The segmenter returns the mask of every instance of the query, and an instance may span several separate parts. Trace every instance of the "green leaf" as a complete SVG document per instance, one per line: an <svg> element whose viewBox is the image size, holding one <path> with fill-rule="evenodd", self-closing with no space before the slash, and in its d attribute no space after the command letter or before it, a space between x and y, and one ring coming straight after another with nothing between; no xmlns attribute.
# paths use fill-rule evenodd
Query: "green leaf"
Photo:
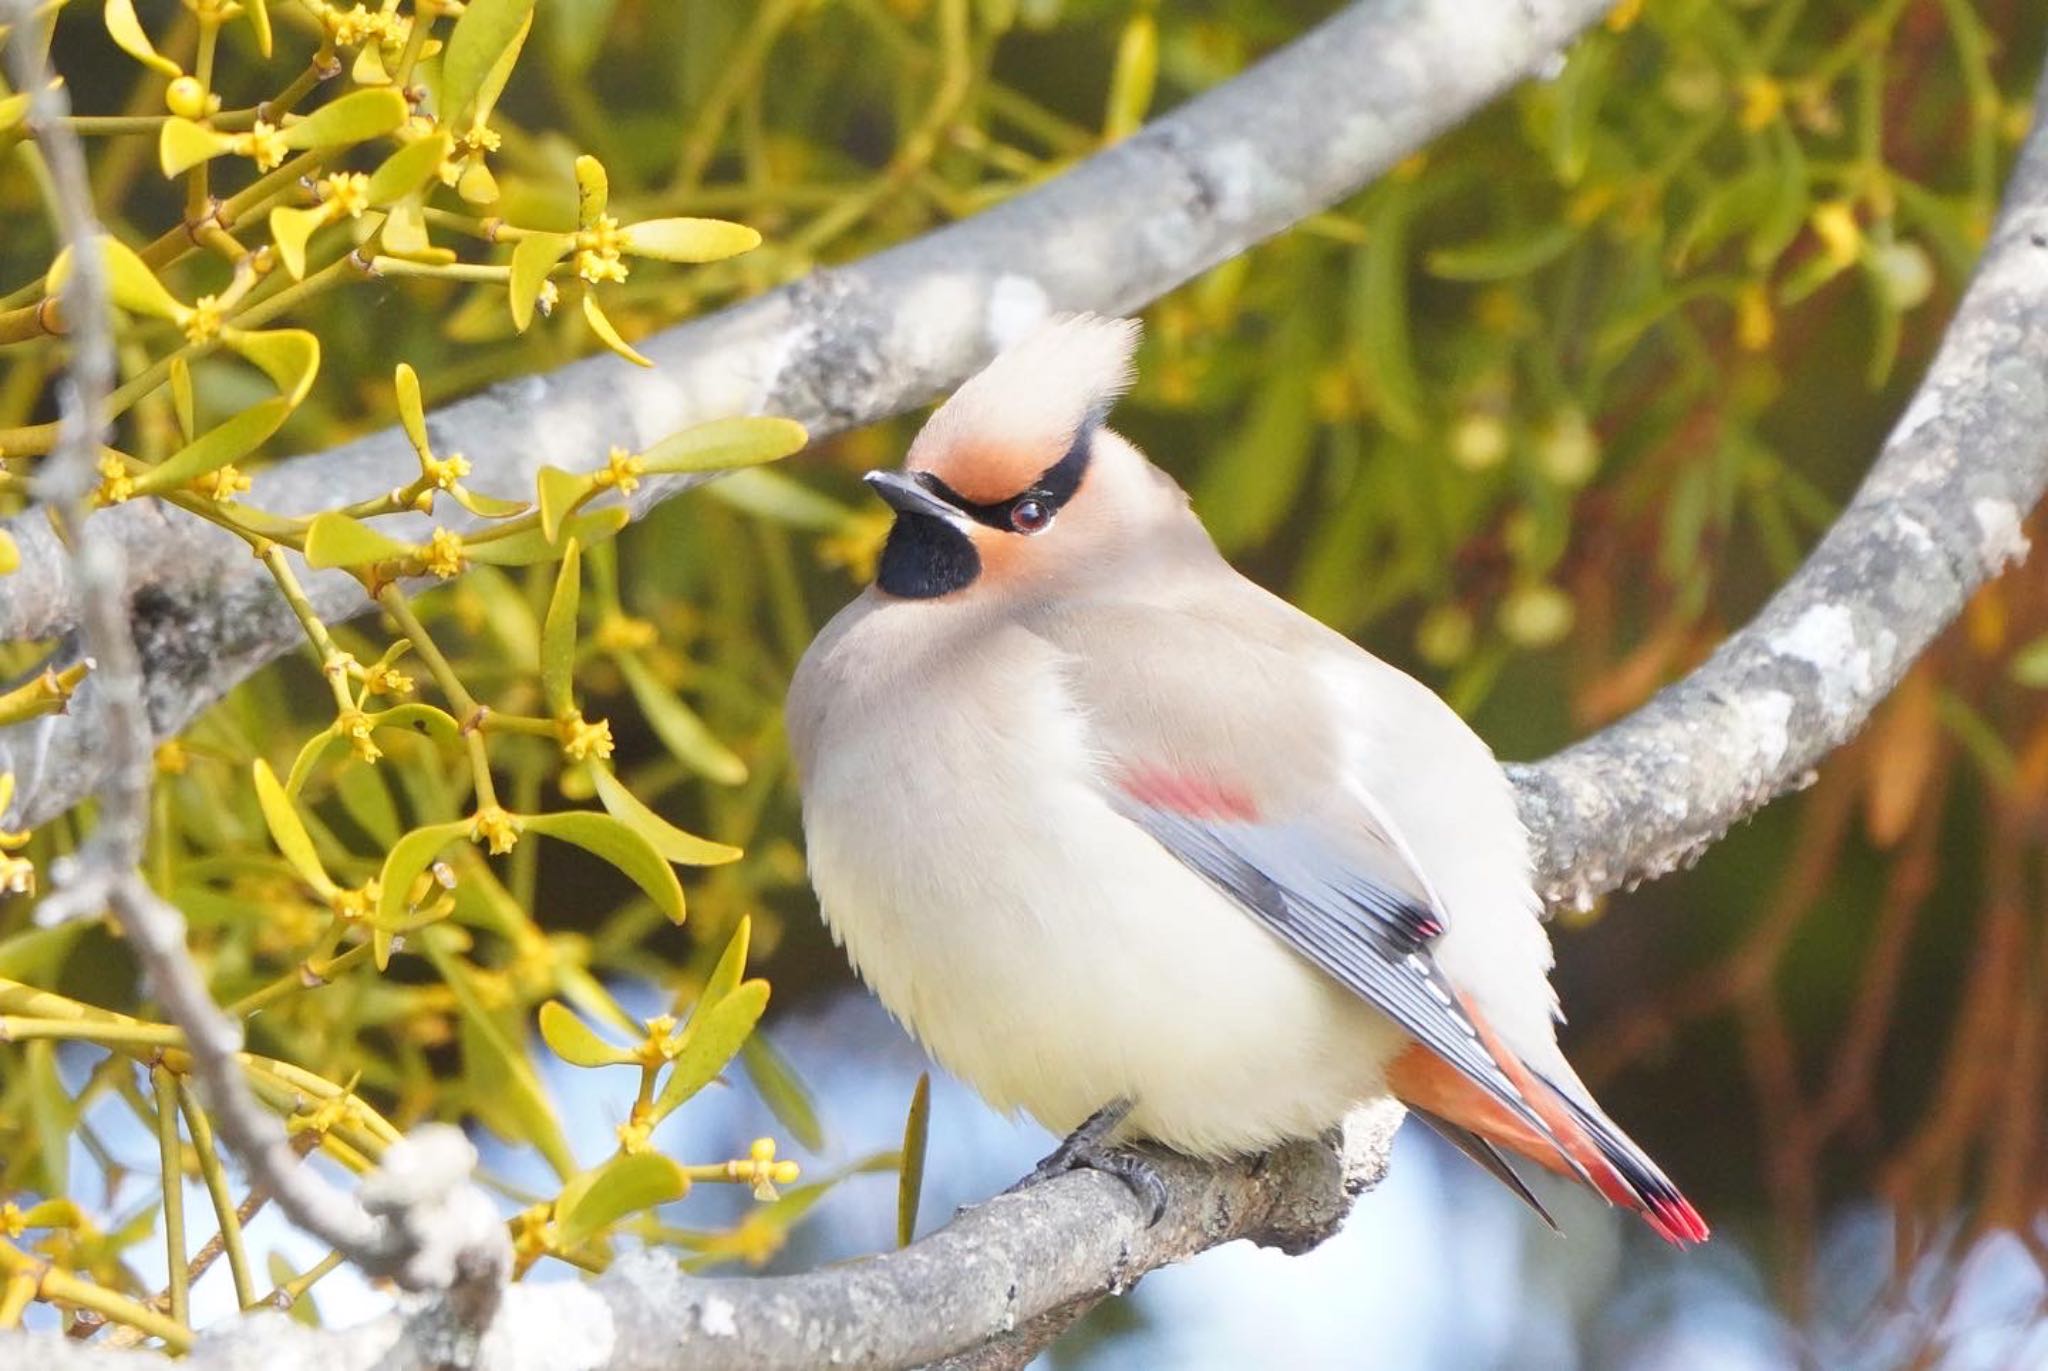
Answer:
<svg viewBox="0 0 2048 1371"><path fill-rule="evenodd" d="M304 555L309 566L317 569L358 566L405 557L411 554L412 549L374 530L364 523L336 512L325 512L315 517L305 532Z"/></svg>
<svg viewBox="0 0 2048 1371"><path fill-rule="evenodd" d="M129 312L172 321L182 320L190 311L166 289L135 252L110 235L103 235L99 240L108 280L108 289L114 304ZM52 295L60 295L72 272L71 250L67 247L54 259L46 278L46 289Z"/></svg>
<svg viewBox="0 0 2048 1371"><path fill-rule="evenodd" d="M244 6L250 18L260 55L268 59L273 53L273 32L267 6L268 0L244 0Z"/></svg>
<svg viewBox="0 0 2048 1371"><path fill-rule="evenodd" d="M646 1152L616 1156L601 1166L571 1179L556 1202L554 1212L557 1239L565 1249L574 1249L625 1217L649 1210L682 1197L689 1189L689 1179L678 1163L658 1153Z"/></svg>
<svg viewBox="0 0 2048 1371"><path fill-rule="evenodd" d="M331 897L336 891L336 885L325 871L311 839L289 795L265 760L258 758L253 767L255 791L266 825L276 846L307 885L324 897Z"/></svg>
<svg viewBox="0 0 2048 1371"><path fill-rule="evenodd" d="M368 203L377 208L389 207L424 186L433 178L452 147L452 141L445 130L407 144L381 163L371 175L367 193Z"/></svg>
<svg viewBox="0 0 2048 1371"><path fill-rule="evenodd" d="M609 813L645 838L670 862L688 866L715 866L735 861L743 855L742 849L694 835L671 824L643 802L612 772L594 764L589 770L600 801Z"/></svg>
<svg viewBox="0 0 2048 1371"><path fill-rule="evenodd" d="M574 708L573 684L580 599L581 544L570 538L563 550L561 563L544 621L540 643L539 664L544 700L550 715L560 718Z"/></svg>
<svg viewBox="0 0 2048 1371"><path fill-rule="evenodd" d="M464 541L465 555L474 563L502 566L521 566L554 560L561 554L561 545L549 540L537 522L499 537L479 537ZM630 513L622 504L576 515L566 520L558 532L564 537L579 539L586 546L612 537L630 521Z"/></svg>
<svg viewBox="0 0 2048 1371"><path fill-rule="evenodd" d="M730 994L741 983L749 953L751 938L751 916L743 915L706 982L697 1002L695 1013L703 1013Z"/></svg>
<svg viewBox="0 0 2048 1371"><path fill-rule="evenodd" d="M742 1062L753 1084L778 1121L803 1147L815 1153L825 1149L825 1136L809 1092L794 1070L766 1036L757 1032L748 1038L742 1050Z"/></svg>
<svg viewBox="0 0 2048 1371"><path fill-rule="evenodd" d="M606 1042L568 1007L554 999L542 1004L538 1016L538 1025L541 1036L555 1055L572 1065L589 1068L636 1063L640 1059L635 1051Z"/></svg>
<svg viewBox="0 0 2048 1371"><path fill-rule="evenodd" d="M682 888L669 864L649 841L609 814L591 811L570 811L524 817L524 829L573 844L610 863L637 884L674 924L683 922L685 914Z"/></svg>
<svg viewBox="0 0 2048 1371"><path fill-rule="evenodd" d="M559 79L583 76L609 33L617 0L554 0L545 11L548 21L549 48Z"/></svg>
<svg viewBox="0 0 2048 1371"><path fill-rule="evenodd" d="M745 781L748 773L744 762L721 744L693 711L656 679L641 659L632 653L614 653L614 659L649 725L674 756L699 774L719 784L738 785Z"/></svg>
<svg viewBox="0 0 2048 1371"><path fill-rule="evenodd" d="M572 240L570 235L536 232L519 239L514 248L510 265L509 306L515 328L522 332L529 326L543 284L555 265L568 250Z"/></svg>
<svg viewBox="0 0 2048 1371"><path fill-rule="evenodd" d="M907 1247L913 1240L920 1201L926 1155L930 1114L930 1080L928 1072L922 1072L917 1082L906 1121L899 1174L897 1218L898 1247Z"/></svg>
<svg viewBox="0 0 2048 1371"><path fill-rule="evenodd" d="M706 488L715 499L747 513L801 530L820 532L836 531L846 525L853 513L845 506L776 471L755 468L738 470Z"/></svg>
<svg viewBox="0 0 2048 1371"><path fill-rule="evenodd" d="M173 354L170 363L170 374L174 412L182 438L189 442L195 434L195 399L189 363L183 355Z"/></svg>
<svg viewBox="0 0 2048 1371"><path fill-rule="evenodd" d="M448 493L461 507L482 518L495 520L511 518L527 512L532 507L528 502L491 496L470 489L466 486L459 485Z"/></svg>
<svg viewBox="0 0 2048 1371"><path fill-rule="evenodd" d="M64 1086L56 1064L55 1041L38 1038L25 1044L24 1061L25 1104L37 1139L33 1149L46 1191L62 1194L68 1187L71 1134L76 1130L82 1108Z"/></svg>
<svg viewBox="0 0 2048 1371"><path fill-rule="evenodd" d="M488 121L518 62L520 53L533 25L533 15L529 14L499 57L489 68L478 90L472 124L479 127ZM458 191L466 198L473 198L476 188L470 185L471 176L477 174L488 180L490 174L481 158L472 162ZM496 200L496 187L493 179L484 203Z"/></svg>
<svg viewBox="0 0 2048 1371"><path fill-rule="evenodd" d="M390 133L402 127L410 116L410 108L403 94L387 87L360 90L338 98L282 130L280 137L285 146L299 150L358 143Z"/></svg>
<svg viewBox="0 0 2048 1371"><path fill-rule="evenodd" d="M283 206L272 210L269 219L270 232L280 258L294 280L304 279L306 266L306 248L312 234L330 221L326 206L300 207Z"/></svg>
<svg viewBox="0 0 2048 1371"><path fill-rule="evenodd" d="M585 155L575 159L574 169L578 190L578 203L577 220L580 228L590 228L608 208L608 176L602 164L597 158Z"/></svg>
<svg viewBox="0 0 2048 1371"><path fill-rule="evenodd" d="M683 1034L683 1045L674 1059L655 1103L655 1117L664 1117L715 1080L738 1053L764 1012L769 996L769 983L757 979L744 982L714 1005L693 1017Z"/></svg>
<svg viewBox="0 0 2048 1371"><path fill-rule="evenodd" d="M2009 673L2014 682L2033 689L2048 689L2048 635L2033 640L2014 654L2009 666Z"/></svg>
<svg viewBox="0 0 2048 1371"><path fill-rule="evenodd" d="M400 361L394 369L395 399L403 428L416 452L424 459L430 454L431 448L424 420L424 411L421 392L417 374L409 364Z"/></svg>
<svg viewBox="0 0 2048 1371"><path fill-rule="evenodd" d="M380 899L374 918L381 926L393 926L403 921L408 913L408 894L414 882L448 846L466 837L470 826L468 820L456 820L422 827L408 833L391 847L380 874Z"/></svg>
<svg viewBox="0 0 2048 1371"><path fill-rule="evenodd" d="M1414 441L1423 432L1423 385L1414 365L1408 298L1409 197L1404 186L1389 184L1365 220L1369 243L1354 254L1348 314L1363 384L1382 422L1397 436Z"/></svg>
<svg viewBox="0 0 2048 1371"><path fill-rule="evenodd" d="M320 344L317 335L302 329L282 329L253 332L229 328L222 331L223 342L266 373L292 406L299 405L309 391L320 365Z"/></svg>
<svg viewBox="0 0 2048 1371"><path fill-rule="evenodd" d="M402 836L404 826L381 771L373 764L359 763L342 768L335 778L335 791L347 813L379 845L387 849Z"/></svg>
<svg viewBox="0 0 2048 1371"><path fill-rule="evenodd" d="M1568 218L1501 237L1431 250L1425 260L1429 273L1442 279L1467 282L1503 281L1528 275L1562 255L1578 240L1582 229Z"/></svg>
<svg viewBox="0 0 2048 1371"><path fill-rule="evenodd" d="M594 476L587 473L573 473L545 464L537 473L536 483L542 532L549 542L558 541L562 521L597 489Z"/></svg>
<svg viewBox="0 0 2048 1371"><path fill-rule="evenodd" d="M212 429L133 480L136 494L160 493L177 489L190 481L238 461L274 434L291 412L291 404L283 398L273 398L249 407Z"/></svg>
<svg viewBox="0 0 2048 1371"><path fill-rule="evenodd" d="M22 122L26 117L32 102L30 92L22 92L0 98L0 133L4 133Z"/></svg>
<svg viewBox="0 0 2048 1371"><path fill-rule="evenodd" d="M297 796L314 769L328 753L343 743L343 738L337 725L330 725L307 740L300 749L288 774L284 787L288 796Z"/></svg>
<svg viewBox="0 0 2048 1371"><path fill-rule="evenodd" d="M495 1116L517 1126L506 1133L537 1149L560 1178L572 1177L578 1169L561 1124L525 1050L486 1007L475 983L474 971L454 953L460 942L450 935L457 931L443 925L428 930L419 940L423 952L454 995L463 1020L464 1076L471 1087L470 1100L491 1108Z"/></svg>
<svg viewBox="0 0 2048 1371"><path fill-rule="evenodd" d="M233 139L196 122L179 117L169 117L159 130L159 165L166 178L179 176L193 167L231 151L234 145Z"/></svg>
<svg viewBox="0 0 2048 1371"><path fill-rule="evenodd" d="M804 426L792 420L761 416L743 416L712 421L690 427L658 442L640 456L647 472L683 473L744 468L779 459L801 450L809 440Z"/></svg>
<svg viewBox="0 0 2048 1371"><path fill-rule="evenodd" d="M759 245L761 237L757 231L744 225L714 219L675 217L636 222L624 228L624 251L631 255L679 263L704 263L720 260L749 251Z"/></svg>
<svg viewBox="0 0 2048 1371"><path fill-rule="evenodd" d="M514 50L530 22L535 0L471 0L451 31L442 59L441 113L444 124L451 124L465 113L477 98L493 68L508 51Z"/></svg>
<svg viewBox="0 0 2048 1371"><path fill-rule="evenodd" d="M179 64L157 53L142 27L131 0L105 0L103 14L106 29L117 46L131 57L162 74L175 79L183 74Z"/></svg>
<svg viewBox="0 0 2048 1371"><path fill-rule="evenodd" d="M432 705L412 701L366 716L369 725L373 730L396 729L428 735L442 742L452 742L461 736L461 726L452 715ZM345 740L336 728L331 727L317 734L302 747L285 783L287 793L295 796L300 793L313 768L331 751L343 745Z"/></svg>
<svg viewBox="0 0 2048 1371"><path fill-rule="evenodd" d="M643 367L652 368L653 362L626 343L599 305L594 292L587 290L583 293L581 307L586 321L602 342L611 350L628 361Z"/></svg>

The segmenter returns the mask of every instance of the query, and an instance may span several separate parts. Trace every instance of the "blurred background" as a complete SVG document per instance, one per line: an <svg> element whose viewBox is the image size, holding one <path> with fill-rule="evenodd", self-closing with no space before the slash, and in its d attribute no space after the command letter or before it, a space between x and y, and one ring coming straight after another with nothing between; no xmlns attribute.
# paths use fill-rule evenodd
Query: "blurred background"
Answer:
<svg viewBox="0 0 2048 1371"><path fill-rule="evenodd" d="M2048 43L2048 10L2033 0L1626 0L1555 66L1367 190L1149 308L1138 385L1112 421L1185 485L1222 547L1246 572L1442 691L1508 759L1537 758L1629 711L1747 618L1827 527L1911 393L1989 227ZM1714 1223L1716 1242L1690 1255L1553 1186L1561 1239L1416 1129L1339 1239L1301 1260L1234 1247L1158 1275L1095 1313L1046 1358L1052 1367L2048 1368L2048 807L2048 585L2027 565L1984 590L1858 740L1688 871L1554 922L1568 1050L1608 1107ZM762 1133L805 1161L805 1185L769 1206L705 1187L641 1234L719 1261L801 1267L893 1244L895 1184L859 1163L897 1148L921 1056L859 990L816 920L779 713L790 670L814 632L864 581L887 525L857 477L901 459L918 414L689 493L622 535L608 564L622 627L581 664L584 712L609 718L632 789L686 828L747 849L740 862L685 875L690 920L674 928L616 872L527 844L511 860L550 955L585 965L636 1016L692 994L744 915L774 1002L734 1088L694 1100L659 1141L682 1156L738 1156ZM500 106L502 215L554 213L579 151L599 155L633 214L718 214L759 228L765 245L729 264L634 274L606 303L628 338L831 263L855 258L1025 189L1309 28L1335 7L1287 0L685 0L542 0L533 41ZM217 966L266 966L300 937L311 907L275 864L234 858L265 843L243 780L252 755L282 764L325 721L317 671L295 657L202 717L161 779L160 822L198 863L186 907ZM586 351L588 332L566 316L514 335L499 290L447 281L377 281L320 296L293 317L330 340L320 384L271 448L302 453L392 422L391 364L418 367L430 405ZM406 960L256 1021L257 1044L360 1089L394 1120L466 1118L512 1198L548 1183L429 970ZM1007 1184L1052 1142L936 1081L922 1228ZM420 604L479 683L516 693L552 578L481 570ZM581 1155L601 1155L633 1102L630 1079L564 1066L539 1045L517 948L477 950ZM96 928L27 947L28 900L0 905L0 972L110 1006L136 999L127 957ZM152 1138L111 1095L64 1146L107 1231L154 1210ZM156 107L155 87L84 12L55 48L82 113ZM94 144L103 211L135 242L177 210L141 138ZM101 1057L66 1047L39 1067L0 1047L0 1154L29 1155L37 1090L83 1088ZM49 261L30 176L0 172L0 286L13 289ZM49 369L0 354L0 425L47 417ZM330 1321L382 1303L344 1271L310 1299ZM374 830L340 784L310 798L342 834ZM263 1220L251 1239L300 1271L321 1255ZM176 51L180 6L137 3L163 51ZM131 1237L133 1278L160 1284L162 1249ZM232 397L247 373L198 366L201 393ZM557 796L540 763L510 782L533 805ZM366 622L351 637L373 661L385 632Z"/></svg>

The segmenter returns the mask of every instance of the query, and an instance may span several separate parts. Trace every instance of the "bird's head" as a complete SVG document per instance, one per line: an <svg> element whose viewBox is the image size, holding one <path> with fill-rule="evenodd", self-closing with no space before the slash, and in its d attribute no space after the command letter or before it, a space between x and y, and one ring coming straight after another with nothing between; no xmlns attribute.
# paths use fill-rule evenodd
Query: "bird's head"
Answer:
<svg viewBox="0 0 2048 1371"><path fill-rule="evenodd" d="M865 480L898 513L881 558L876 584L886 594L912 599L1033 593L1120 555L1156 523L1187 515L1185 497L1130 444L1104 426L1104 418L1131 381L1138 322L1076 314L1051 320L999 354L936 411L913 443L903 471L870 471Z"/></svg>

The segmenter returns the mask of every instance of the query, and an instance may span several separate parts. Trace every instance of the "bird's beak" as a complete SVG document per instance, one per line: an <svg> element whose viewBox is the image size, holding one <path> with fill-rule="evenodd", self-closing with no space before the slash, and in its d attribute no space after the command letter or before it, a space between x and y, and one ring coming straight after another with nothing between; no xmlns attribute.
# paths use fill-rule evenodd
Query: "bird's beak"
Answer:
<svg viewBox="0 0 2048 1371"><path fill-rule="evenodd" d="M909 475L892 470L875 470L867 473L863 479L885 503L901 514L930 516L958 524L962 518L962 512L928 490Z"/></svg>

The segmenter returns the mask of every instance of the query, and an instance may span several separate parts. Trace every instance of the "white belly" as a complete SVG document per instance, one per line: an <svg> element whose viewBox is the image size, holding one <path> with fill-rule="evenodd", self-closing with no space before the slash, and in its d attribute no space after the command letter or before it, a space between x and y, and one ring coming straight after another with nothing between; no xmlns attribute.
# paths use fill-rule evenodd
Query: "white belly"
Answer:
<svg viewBox="0 0 2048 1371"><path fill-rule="evenodd" d="M1001 724L905 703L892 720L844 737L827 721L805 777L805 827L811 872L828 924L874 992L943 1065L1003 1111L1021 1109L1061 1134L1116 1097L1136 1102L1125 1131L1200 1156L1250 1152L1334 1126L1350 1108L1383 1093L1383 1067L1408 1041L1386 1020L1310 965L1095 796L1073 722L1050 712Z"/></svg>

